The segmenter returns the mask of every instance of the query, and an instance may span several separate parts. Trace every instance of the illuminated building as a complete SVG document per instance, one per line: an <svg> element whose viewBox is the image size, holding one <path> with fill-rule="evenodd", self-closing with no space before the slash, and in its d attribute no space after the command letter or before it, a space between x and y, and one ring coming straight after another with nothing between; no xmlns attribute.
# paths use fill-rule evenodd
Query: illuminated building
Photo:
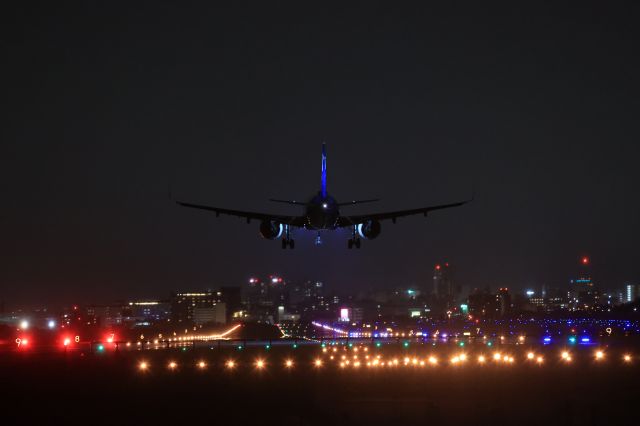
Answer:
<svg viewBox="0 0 640 426"><path fill-rule="evenodd" d="M635 301L639 296L639 288L640 286L632 284L626 284L624 290L624 295L623 295L625 304L626 303L630 303Z"/></svg>
<svg viewBox="0 0 640 426"><path fill-rule="evenodd" d="M194 310L197 308L201 309L205 308L213 308L218 304L222 303L222 294L219 290L218 292L207 291L205 292L195 292L173 293L171 299L171 318L174 323L195 323Z"/></svg>
<svg viewBox="0 0 640 426"><path fill-rule="evenodd" d="M570 306L572 310L593 310L599 302L599 293L592 280L591 277L590 259L585 256L580 259L577 278L570 280L570 289L568 293L570 301Z"/></svg>
<svg viewBox="0 0 640 426"><path fill-rule="evenodd" d="M459 286L456 286L454 282L454 268L447 262L435 265L433 279L433 288L436 296L439 300L447 308L454 306L457 298L459 296L460 290Z"/></svg>
<svg viewBox="0 0 640 426"><path fill-rule="evenodd" d="M134 321L137 323L147 323L167 321L170 317L171 310L171 306L168 302L156 301L133 301L128 303L128 306L123 310L127 321Z"/></svg>
<svg viewBox="0 0 640 426"><path fill-rule="evenodd" d="M511 296L507 288L500 288L496 296L497 308L499 316L504 316L508 315L511 311Z"/></svg>
<svg viewBox="0 0 640 426"><path fill-rule="evenodd" d="M212 306L195 306L193 309L193 323L197 325L211 323L222 324L226 324L226 307L225 303L217 303Z"/></svg>

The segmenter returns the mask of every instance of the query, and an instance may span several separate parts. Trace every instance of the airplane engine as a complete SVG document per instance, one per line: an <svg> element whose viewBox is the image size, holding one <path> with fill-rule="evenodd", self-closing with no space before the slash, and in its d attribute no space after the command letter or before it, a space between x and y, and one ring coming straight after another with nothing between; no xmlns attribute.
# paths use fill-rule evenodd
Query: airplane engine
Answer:
<svg viewBox="0 0 640 426"><path fill-rule="evenodd" d="M373 239L379 236L381 229L381 225L379 221L375 220L370 220L363 223L357 225L357 231L360 237L367 239Z"/></svg>
<svg viewBox="0 0 640 426"><path fill-rule="evenodd" d="M261 236L267 239L273 240L279 238L283 233L284 228L283 224L273 221L265 220L260 223L260 232Z"/></svg>

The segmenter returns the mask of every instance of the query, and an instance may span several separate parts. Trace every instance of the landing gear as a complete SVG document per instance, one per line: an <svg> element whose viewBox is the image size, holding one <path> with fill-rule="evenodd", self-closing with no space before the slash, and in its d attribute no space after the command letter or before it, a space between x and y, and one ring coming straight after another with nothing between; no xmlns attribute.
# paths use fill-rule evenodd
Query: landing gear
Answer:
<svg viewBox="0 0 640 426"><path fill-rule="evenodd" d="M355 246L358 250L361 246L361 240L357 232L356 226L353 226L352 231L352 238L348 240L348 248L351 249Z"/></svg>
<svg viewBox="0 0 640 426"><path fill-rule="evenodd" d="M282 249L286 249L288 245L289 249L294 249L295 245L295 241L291 238L290 233L290 229L289 225L284 225L285 227L284 231L285 235L283 239L282 240Z"/></svg>
<svg viewBox="0 0 640 426"><path fill-rule="evenodd" d="M283 238L282 241L282 249L286 249L287 247L287 245L290 249L294 249L295 245L295 241L293 239L289 239Z"/></svg>

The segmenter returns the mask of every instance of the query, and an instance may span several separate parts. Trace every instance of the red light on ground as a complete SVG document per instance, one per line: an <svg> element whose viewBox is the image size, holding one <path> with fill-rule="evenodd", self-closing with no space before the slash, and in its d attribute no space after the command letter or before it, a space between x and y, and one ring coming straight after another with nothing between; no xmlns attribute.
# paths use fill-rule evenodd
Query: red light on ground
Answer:
<svg viewBox="0 0 640 426"><path fill-rule="evenodd" d="M581 263L584 265L588 265L589 263L589 258L585 256L581 259Z"/></svg>
<svg viewBox="0 0 640 426"><path fill-rule="evenodd" d="M437 264L435 267L436 270L440 270L441 269L441 265Z"/></svg>
<svg viewBox="0 0 640 426"><path fill-rule="evenodd" d="M447 263L449 262L445 263L445 267L449 267L449 263Z"/></svg>
<svg viewBox="0 0 640 426"><path fill-rule="evenodd" d="M69 345L71 343L71 339L69 338L65 338L63 342L63 344L65 347Z"/></svg>
<svg viewBox="0 0 640 426"><path fill-rule="evenodd" d="M107 343L113 343L115 339L115 335L112 333L110 334L108 334L106 339Z"/></svg>

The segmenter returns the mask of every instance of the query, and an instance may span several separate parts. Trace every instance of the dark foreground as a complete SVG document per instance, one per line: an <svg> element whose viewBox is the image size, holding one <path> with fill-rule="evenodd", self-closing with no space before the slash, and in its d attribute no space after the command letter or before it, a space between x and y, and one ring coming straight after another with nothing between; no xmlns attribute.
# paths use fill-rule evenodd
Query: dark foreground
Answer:
<svg viewBox="0 0 640 426"><path fill-rule="evenodd" d="M274 351L264 354L231 352L223 354L151 352L77 356L7 356L0 359L2 424L84 424L88 425L117 424L181 424L376 425L426 424L433 425L477 424L506 425L592 425L635 424L640 415L640 365L615 362L594 363L584 360L569 365L550 360L542 367L520 361L508 367L491 364L481 366L471 362L463 366L440 365L432 368L341 369L334 364L315 367L311 364L319 352L299 350L295 353L296 365L288 372L281 361L290 355ZM254 367L256 356L263 357L267 364L261 372ZM224 365L231 355L238 363L234 370L226 370ZM176 360L178 367L172 372L167 367L168 360ZM148 369L142 372L138 365L143 358L148 364ZM206 358L207 366L199 369L196 363Z"/></svg>

